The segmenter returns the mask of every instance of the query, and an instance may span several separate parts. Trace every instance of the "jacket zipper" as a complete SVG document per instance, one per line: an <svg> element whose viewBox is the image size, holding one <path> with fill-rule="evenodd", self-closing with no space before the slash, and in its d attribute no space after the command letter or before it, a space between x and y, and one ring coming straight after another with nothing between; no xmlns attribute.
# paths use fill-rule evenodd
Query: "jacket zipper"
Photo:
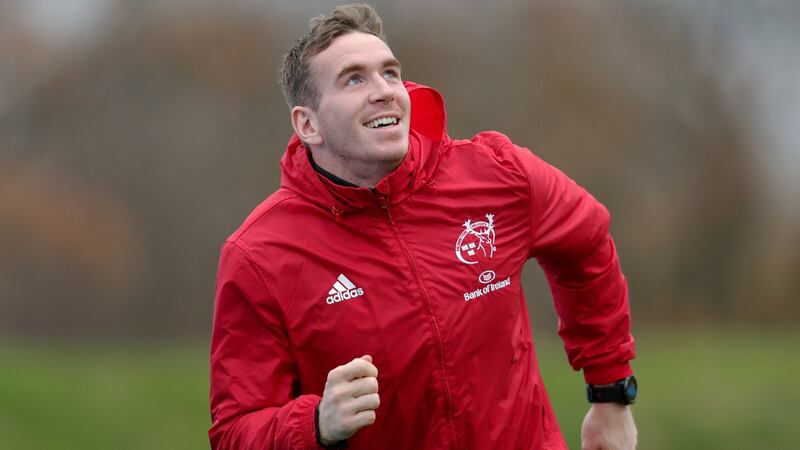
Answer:
<svg viewBox="0 0 800 450"><path fill-rule="evenodd" d="M445 410L447 419L450 426L452 439L451 448L457 448L457 441L454 424L452 420L452 401L445 363L443 346L438 324L436 320L431 302L421 278L415 261L411 253L401 235L390 213L388 205L387 197L380 194L372 187L373 194L379 197L388 222L395 236L411 265L416 282L423 295L434 330L439 354L440 363L442 366L444 384L446 397Z"/></svg>

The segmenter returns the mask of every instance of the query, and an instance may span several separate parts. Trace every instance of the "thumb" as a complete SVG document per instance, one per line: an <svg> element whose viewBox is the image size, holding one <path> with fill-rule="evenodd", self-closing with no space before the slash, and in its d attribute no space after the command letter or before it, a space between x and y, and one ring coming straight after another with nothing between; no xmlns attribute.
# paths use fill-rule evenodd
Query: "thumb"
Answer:
<svg viewBox="0 0 800 450"><path fill-rule="evenodd" d="M372 363L372 357L369 355L364 355L360 358L366 360L367 362Z"/></svg>

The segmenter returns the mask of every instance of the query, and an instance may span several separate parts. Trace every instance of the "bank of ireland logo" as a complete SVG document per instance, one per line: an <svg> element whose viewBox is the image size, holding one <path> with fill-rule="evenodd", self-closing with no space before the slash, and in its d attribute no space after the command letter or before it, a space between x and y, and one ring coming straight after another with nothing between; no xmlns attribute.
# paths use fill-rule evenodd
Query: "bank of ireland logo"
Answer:
<svg viewBox="0 0 800 450"><path fill-rule="evenodd" d="M495 244L495 235L493 218L494 214L486 214L486 221L481 221L473 222L468 219L463 223L464 228L457 241L455 247L455 254L460 261L466 264L477 264L480 260L487 259L491 259L496 249Z"/></svg>

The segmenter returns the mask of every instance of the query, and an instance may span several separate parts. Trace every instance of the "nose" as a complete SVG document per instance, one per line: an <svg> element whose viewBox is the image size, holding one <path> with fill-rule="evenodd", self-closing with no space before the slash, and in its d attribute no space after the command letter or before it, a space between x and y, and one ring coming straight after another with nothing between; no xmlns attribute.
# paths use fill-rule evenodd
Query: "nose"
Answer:
<svg viewBox="0 0 800 450"><path fill-rule="evenodd" d="M394 89L384 77L377 73L375 80L372 84L373 89L370 95L370 103L389 103L393 101L395 97Z"/></svg>

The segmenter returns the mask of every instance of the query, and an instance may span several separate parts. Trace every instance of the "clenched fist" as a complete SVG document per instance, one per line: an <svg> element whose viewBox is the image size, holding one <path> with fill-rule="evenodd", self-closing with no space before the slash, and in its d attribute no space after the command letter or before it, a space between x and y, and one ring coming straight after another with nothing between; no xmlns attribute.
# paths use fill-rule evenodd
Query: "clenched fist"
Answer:
<svg viewBox="0 0 800 450"><path fill-rule="evenodd" d="M320 439L323 445L330 445L350 437L363 427L370 425L376 420L376 411L380 403L377 378L378 370L372 363L372 358L367 354L344 365L336 367L329 372L322 397L318 407L319 415L318 423Z"/></svg>

